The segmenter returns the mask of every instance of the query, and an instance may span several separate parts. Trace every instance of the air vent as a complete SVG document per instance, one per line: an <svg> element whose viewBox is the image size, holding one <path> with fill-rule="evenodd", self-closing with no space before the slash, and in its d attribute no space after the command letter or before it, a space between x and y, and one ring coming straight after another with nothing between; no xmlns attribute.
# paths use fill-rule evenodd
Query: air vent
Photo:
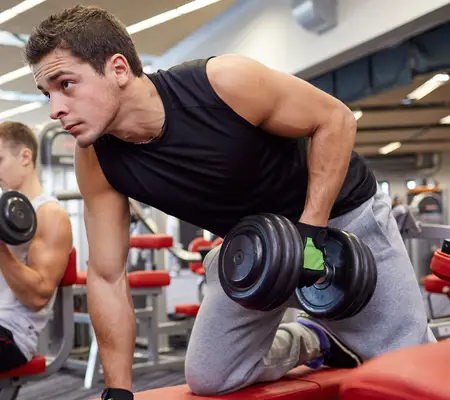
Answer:
<svg viewBox="0 0 450 400"><path fill-rule="evenodd" d="M317 34L321 34L333 28L337 25L337 14L338 0L292 0L292 13L297 23L306 29Z"/></svg>

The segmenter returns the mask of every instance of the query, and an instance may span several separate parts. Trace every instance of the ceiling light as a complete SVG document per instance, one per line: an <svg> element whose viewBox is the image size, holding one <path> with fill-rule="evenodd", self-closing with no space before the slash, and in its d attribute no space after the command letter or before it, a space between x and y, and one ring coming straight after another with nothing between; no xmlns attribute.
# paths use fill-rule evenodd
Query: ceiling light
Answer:
<svg viewBox="0 0 450 400"><path fill-rule="evenodd" d="M28 103L17 107L0 112L0 120L3 120L22 113L28 112L34 110L43 106L43 103L39 102L31 102L33 103Z"/></svg>
<svg viewBox="0 0 450 400"><path fill-rule="evenodd" d="M40 102L45 103L49 100L43 95L26 93L12 91L8 91L0 90L0 100L10 101L29 102Z"/></svg>
<svg viewBox="0 0 450 400"><path fill-rule="evenodd" d="M417 186L417 185L416 181L412 180L408 180L406 183L406 185L407 189L412 190L416 188Z"/></svg>
<svg viewBox="0 0 450 400"><path fill-rule="evenodd" d="M440 120L441 125L442 124L450 124L450 115L447 116L442 118Z"/></svg>
<svg viewBox="0 0 450 400"><path fill-rule="evenodd" d="M436 74L430 79L410 93L406 97L407 99L412 100L419 100L426 96L447 82L450 78L449 74Z"/></svg>
<svg viewBox="0 0 450 400"><path fill-rule="evenodd" d="M359 110L355 111L353 111L353 114L357 122L363 115L363 112Z"/></svg>
<svg viewBox="0 0 450 400"><path fill-rule="evenodd" d="M14 34L10 32L4 30L0 30L0 44L1 46L5 46L24 47L26 42L28 41L29 36L24 34Z"/></svg>
<svg viewBox="0 0 450 400"><path fill-rule="evenodd" d="M0 85L4 84L11 81L27 75L31 73L31 69L27 66L23 67L0 76Z"/></svg>
<svg viewBox="0 0 450 400"><path fill-rule="evenodd" d="M163 23L186 14L215 3L220 0L194 0L181 6L157 15L142 21L138 22L127 27L127 30L130 35L155 26Z"/></svg>
<svg viewBox="0 0 450 400"><path fill-rule="evenodd" d="M44 2L46 0L26 0L0 13L0 23L3 23L30 9Z"/></svg>
<svg viewBox="0 0 450 400"><path fill-rule="evenodd" d="M399 142L392 142L388 144L380 148L379 147L378 153L384 155L392 152L396 150L401 147L401 143Z"/></svg>

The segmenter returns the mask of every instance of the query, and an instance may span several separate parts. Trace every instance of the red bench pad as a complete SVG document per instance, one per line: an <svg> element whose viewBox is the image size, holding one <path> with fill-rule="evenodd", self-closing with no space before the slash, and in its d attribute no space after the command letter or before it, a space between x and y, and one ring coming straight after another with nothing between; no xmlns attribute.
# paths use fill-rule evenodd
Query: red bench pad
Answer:
<svg viewBox="0 0 450 400"><path fill-rule="evenodd" d="M4 373L0 373L0 379L4 379L9 378L25 376L34 375L45 372L46 370L46 360L44 356L40 355L36 355L31 361L24 365Z"/></svg>
<svg viewBox="0 0 450 400"><path fill-rule="evenodd" d="M175 307L175 313L178 314L188 316L196 316L198 313L200 308L200 304L177 304Z"/></svg>
<svg viewBox="0 0 450 400"><path fill-rule="evenodd" d="M173 237L169 235L163 234L143 234L141 235L134 235L130 237L130 248L151 249L158 249L169 248L173 246Z"/></svg>
<svg viewBox="0 0 450 400"><path fill-rule="evenodd" d="M128 274L128 279L130 288L142 288L161 287L170 285L171 279L168 271L135 271ZM76 283L79 285L86 285L87 279L87 271L77 273L77 279Z"/></svg>
<svg viewBox="0 0 450 400"><path fill-rule="evenodd" d="M449 394L448 382L449 376L449 366L450 340L435 343L406 348L382 355L373 359L357 369L342 382L340 395L342 400L439 400L449 400Z"/></svg>
<svg viewBox="0 0 450 400"><path fill-rule="evenodd" d="M157 271L135 271L128 274L128 279L130 288L140 288L161 287L170 285L171 279L168 271Z"/></svg>
<svg viewBox="0 0 450 400"><path fill-rule="evenodd" d="M450 281L450 255L444 253L439 249L434 252L431 262L430 267L433 273L442 279Z"/></svg>
<svg viewBox="0 0 450 400"><path fill-rule="evenodd" d="M449 295L450 295L450 282L444 280L432 274L427 276L426 276L424 280L424 287L427 292L434 293L443 293Z"/></svg>
<svg viewBox="0 0 450 400"><path fill-rule="evenodd" d="M311 370L305 367L300 367L291 371L284 377L276 382L256 384L233 393L223 395L211 396L197 396L191 393L188 385L181 385L170 387L155 389L135 394L134 399L139 400L196 400L200 399L211 400L218 400L222 399L231 400L319 400L339 400L339 385L351 370L324 370L316 372L310 372Z"/></svg>
<svg viewBox="0 0 450 400"><path fill-rule="evenodd" d="M71 286L76 283L77 275L77 253L75 248L72 248L72 250L69 256L64 275L60 282L59 286L63 287L67 286Z"/></svg>
<svg viewBox="0 0 450 400"><path fill-rule="evenodd" d="M187 249L191 252L198 252L200 248L205 247L212 247L212 242L201 237L197 237L192 240ZM191 262L189 263L189 267L193 273L200 275L204 275L205 273L202 261L198 261L196 262Z"/></svg>

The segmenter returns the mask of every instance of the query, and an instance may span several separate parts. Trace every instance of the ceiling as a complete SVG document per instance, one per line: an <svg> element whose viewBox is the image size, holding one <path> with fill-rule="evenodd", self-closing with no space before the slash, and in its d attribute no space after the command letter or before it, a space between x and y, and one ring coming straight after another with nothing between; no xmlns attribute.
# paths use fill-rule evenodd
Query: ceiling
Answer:
<svg viewBox="0 0 450 400"><path fill-rule="evenodd" d="M363 116L358 122L358 131L355 148L362 155L377 155L379 148L389 143L399 141L403 145L392 154L444 151L450 151L450 129L445 126L424 128L429 125L437 124L441 118L450 114L450 105L445 107L422 109L411 109L370 112L364 110ZM187 3L190 0L146 0L93 0L89 1L63 0L47 0L37 6L0 25L0 29L19 34L30 34L33 27L48 16L63 9L77 4L96 5L107 9L114 14L127 26L142 20L172 9ZM196 11L135 34L132 37L140 54L159 56L230 7L237 0L222 0ZM400 105L405 96L433 75L417 77L412 84L348 105L352 108L357 108L378 105ZM24 66L22 48L0 45L0 76ZM47 105L36 110L17 115L12 118L39 129L49 121L49 110ZM0 90L39 94L31 74L1 85ZM417 102L419 104L434 102L450 102L450 83L448 83ZM22 105L24 103L0 100L0 112ZM1 0L0 12L21 2L21 0ZM389 130L375 130L370 128L384 126L400 126ZM406 129L400 127L407 125L419 125L423 128Z"/></svg>
<svg viewBox="0 0 450 400"><path fill-rule="evenodd" d="M17 34L30 34L33 28L50 15L64 9L78 4L99 6L106 9L115 15L127 26L188 3L191 0L92 0L88 1L78 0L46 0L44 2L0 25L0 29ZM210 5L151 28L137 33L132 36L139 54L155 56L161 55L176 44L229 8L237 0L221 0ZM0 76L24 66L23 49L18 47L0 45ZM25 93L41 94L36 88L33 76L30 74L23 77L1 85L0 90L11 91L17 91ZM17 120L32 126L41 125L48 122L49 109L47 105L39 109L12 117ZM0 0L0 12L18 4L23 0ZM0 112L24 104L16 102L0 100Z"/></svg>
<svg viewBox="0 0 450 400"><path fill-rule="evenodd" d="M411 84L377 95L369 97L361 101L349 104L351 109L363 109L363 116L358 121L358 132L356 138L355 150L362 155L377 155L379 148L393 142L401 142L402 146L390 154L450 151L450 125L439 125L439 120L450 114L450 86L448 82L420 100L414 101L409 108L406 104L402 105L402 100L411 92L438 72L416 77ZM368 106L394 106L391 110L375 111L364 110ZM428 105L433 107L421 108L412 108L416 105Z"/></svg>

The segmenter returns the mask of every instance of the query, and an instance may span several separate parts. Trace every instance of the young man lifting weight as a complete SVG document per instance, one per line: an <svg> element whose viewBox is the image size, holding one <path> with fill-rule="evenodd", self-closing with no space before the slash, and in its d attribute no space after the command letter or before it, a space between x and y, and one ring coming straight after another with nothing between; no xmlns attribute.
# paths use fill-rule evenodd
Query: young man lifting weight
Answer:
<svg viewBox="0 0 450 400"><path fill-rule="evenodd" d="M411 264L391 213L390 198L379 191L373 174L359 156L352 152L356 129L354 116L342 103L298 78L269 68L253 60L235 55L226 55L188 62L145 76L133 43L124 26L112 14L94 7L76 6L48 18L35 29L26 47L26 55L38 87L50 100L51 118L60 120L67 131L77 139L76 174L85 205L85 218L90 250L88 276L89 310L97 337L105 376L104 399L132 399L132 362L135 337L135 321L125 273L128 244L129 209L127 199L131 197L223 237L244 216L268 211L309 225L334 227L354 233L371 248L377 262L378 284L374 296L361 313L347 320L319 324L305 319L280 325L283 313L290 302L273 311L264 312L245 309L225 296L218 279L218 249L211 251L204 262L208 281L205 295L188 347L185 370L187 382L195 394L205 395L235 391L256 382L277 380L298 364L311 363L350 367L381 353L434 340L429 334L424 306ZM305 268L319 256L319 264L323 264L323 254L306 243ZM308 155L302 138L310 138Z"/></svg>
<svg viewBox="0 0 450 400"><path fill-rule="evenodd" d="M7 121L0 124L0 186L2 190L15 190L25 195L31 202L36 212L37 222L37 230L32 240L17 246L7 245L0 240L0 371L6 371L26 363L36 354L39 334L49 321L55 298L56 290L64 274L69 255L72 249L72 234L69 216L56 199L44 194L36 168L38 145L35 135L28 126L17 122Z"/></svg>

